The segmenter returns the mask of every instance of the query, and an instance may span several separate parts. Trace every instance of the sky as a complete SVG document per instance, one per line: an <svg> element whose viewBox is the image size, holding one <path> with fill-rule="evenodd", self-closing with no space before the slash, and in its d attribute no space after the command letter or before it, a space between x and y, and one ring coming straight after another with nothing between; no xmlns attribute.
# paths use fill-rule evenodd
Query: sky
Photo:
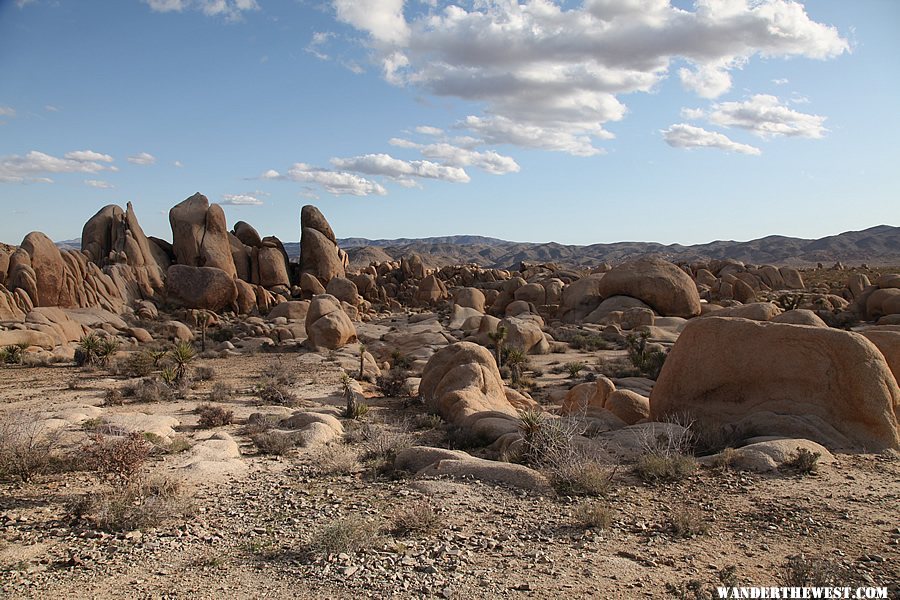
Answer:
<svg viewBox="0 0 900 600"><path fill-rule="evenodd" d="M521 241L585 244L635 240L690 244L722 239L747 240L774 234L813 238L884 224L900 226L900 68L900 3L893 0L582 0L477 0L453 3L424 0L0 0L0 240L15 244L34 229L60 241L79 237L84 223L105 205L132 202L146 234L169 239L168 209L198 191L224 207L230 225L241 219L284 241L298 241L301 205L318 205L339 237L395 238L472 234Z"/></svg>

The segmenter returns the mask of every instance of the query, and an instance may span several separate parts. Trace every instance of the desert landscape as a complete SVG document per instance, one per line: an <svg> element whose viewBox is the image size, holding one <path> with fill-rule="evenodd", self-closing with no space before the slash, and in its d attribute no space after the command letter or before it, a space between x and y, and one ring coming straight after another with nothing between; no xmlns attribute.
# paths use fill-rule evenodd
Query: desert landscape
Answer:
<svg viewBox="0 0 900 600"><path fill-rule="evenodd" d="M248 222L226 223L222 208L197 193L170 209L171 242L145 236L133 207L107 206L86 222L79 249L61 249L40 232L0 251L0 527L0 589L7 597L443 597L448 598L571 597L715 598L716 585L876 586L898 594L900 451L898 369L900 365L900 274L891 265L780 267L716 258L686 263L647 253L590 267L524 262L515 270L461 264L430 268L417 253L353 268L324 215L311 204L300 211L300 260L291 260L279 239L261 236Z"/></svg>

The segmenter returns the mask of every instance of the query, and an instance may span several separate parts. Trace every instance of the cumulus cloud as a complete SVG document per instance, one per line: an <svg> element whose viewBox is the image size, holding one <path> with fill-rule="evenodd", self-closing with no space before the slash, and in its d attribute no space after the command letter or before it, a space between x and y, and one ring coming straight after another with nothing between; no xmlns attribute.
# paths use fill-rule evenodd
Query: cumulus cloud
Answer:
<svg viewBox="0 0 900 600"><path fill-rule="evenodd" d="M112 184L103 180L89 179L83 181L88 186L100 189L113 189L114 187Z"/></svg>
<svg viewBox="0 0 900 600"><path fill-rule="evenodd" d="M142 166L147 166L155 164L156 160L154 156L146 152L142 152L138 154L133 156L129 156L126 160L130 163Z"/></svg>
<svg viewBox="0 0 900 600"><path fill-rule="evenodd" d="M732 140L723 134L686 124L676 124L661 132L666 142L671 146L677 148L716 148L727 151L753 155L761 155L761 150L753 146L739 143Z"/></svg>
<svg viewBox="0 0 900 600"><path fill-rule="evenodd" d="M439 136L444 134L443 130L439 128L431 126L419 126L415 128L416 132L423 135L434 136Z"/></svg>
<svg viewBox="0 0 900 600"><path fill-rule="evenodd" d="M433 179L457 183L466 183L470 181L469 175L460 167L443 165L423 160L407 161L395 158L387 154L369 154L350 158L336 158L331 161L336 168L370 175L383 176L400 180L407 184L410 178L420 178Z"/></svg>
<svg viewBox="0 0 900 600"><path fill-rule="evenodd" d="M265 203L255 195L246 193L244 194L224 194L220 203L224 205L243 206L260 206Z"/></svg>
<svg viewBox="0 0 900 600"><path fill-rule="evenodd" d="M471 116L464 122L490 143L524 146L588 156L600 153L594 142L612 137L603 125L623 119L627 111L617 97L631 92L651 92L668 77L673 62L687 63L677 71L683 85L703 97L715 98L732 87L731 72L756 56L827 59L849 51L849 44L834 28L811 20L802 5L791 0L696 0L693 10L680 9L667 0L585 0L578 6L541 0L485 0L463 5L437 6L406 19L403 0L332 0L338 18L368 36L369 48L381 64L384 78L392 84L417 87L431 93L476 102L485 107L484 114Z"/></svg>
<svg viewBox="0 0 900 600"><path fill-rule="evenodd" d="M427 158L441 161L445 164L458 167L467 167L471 166L485 171L491 174L499 175L518 172L521 166L511 157L502 155L494 151L479 151L454 145L446 142L427 144L420 144L407 140L393 137L388 143L397 147L415 149Z"/></svg>
<svg viewBox="0 0 900 600"><path fill-rule="evenodd" d="M743 102L726 102L714 104L707 115L708 122L725 127L735 127L747 130L760 137L801 137L817 139L824 137L827 130L823 125L826 117L798 112L786 106L774 95L758 94Z"/></svg>
<svg viewBox="0 0 900 600"><path fill-rule="evenodd" d="M30 151L25 156L11 155L0 157L0 182L7 183L51 183L52 179L42 175L50 173L97 173L103 171L117 171L116 167L109 164L113 159L107 155L87 150L68 152L62 159L39 151Z"/></svg>
<svg viewBox="0 0 900 600"><path fill-rule="evenodd" d="M230 20L239 20L244 12L258 10L259 6L255 0L143 0L154 12L182 12L188 10L198 11L208 16L220 16Z"/></svg>
<svg viewBox="0 0 900 600"><path fill-rule="evenodd" d="M382 185L352 173L336 171L311 166L305 163L295 163L286 174L282 174L275 170L267 170L260 178L271 180L288 180L319 185L328 192L335 195L352 195L357 196L380 195L386 195L387 191Z"/></svg>

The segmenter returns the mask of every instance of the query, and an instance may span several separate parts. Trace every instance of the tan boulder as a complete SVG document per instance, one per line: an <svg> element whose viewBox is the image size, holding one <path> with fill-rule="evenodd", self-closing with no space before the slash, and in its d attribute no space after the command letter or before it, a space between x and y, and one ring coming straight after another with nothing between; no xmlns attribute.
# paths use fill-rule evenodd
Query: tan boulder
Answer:
<svg viewBox="0 0 900 600"><path fill-rule="evenodd" d="M443 282L433 274L431 274L421 280L415 295L415 299L418 304L423 305L434 304L449 297L448 290Z"/></svg>
<svg viewBox="0 0 900 600"><path fill-rule="evenodd" d="M233 234L243 245L253 248L258 248L262 246L262 240L256 229L249 224L243 221L239 221L234 225Z"/></svg>
<svg viewBox="0 0 900 600"><path fill-rule="evenodd" d="M543 285L539 283L529 283L515 290L514 295L514 299L517 301L522 301L533 304L538 306L547 304L546 299L546 291Z"/></svg>
<svg viewBox="0 0 900 600"><path fill-rule="evenodd" d="M817 314L810 310L804 309L793 309L777 315L771 319L772 322L793 324L798 325L806 325L818 327L829 327Z"/></svg>
<svg viewBox="0 0 900 600"><path fill-rule="evenodd" d="M875 290L869 295L866 301L866 312L870 320L874 320L884 316L895 314L900 314L900 288L887 287Z"/></svg>
<svg viewBox="0 0 900 600"><path fill-rule="evenodd" d="M861 295L865 289L871 286L870 281L866 274L858 273L853 273L849 275L846 286L851 298L855 298Z"/></svg>
<svg viewBox="0 0 900 600"><path fill-rule="evenodd" d="M301 273L300 285L301 289L307 295L314 296L326 293L325 287L322 284L315 276L310 273Z"/></svg>
<svg viewBox="0 0 900 600"><path fill-rule="evenodd" d="M235 279L223 270L211 267L196 267L178 264L170 267L167 274L166 288L168 299L187 308L208 310L219 312L235 307L238 296L238 290Z"/></svg>
<svg viewBox="0 0 900 600"><path fill-rule="evenodd" d="M232 254L231 244L224 211L218 204L210 204L207 198L201 194L197 193L173 207L168 214L173 234L173 250L178 264L195 267L219 268L232 278L237 277L237 272Z"/></svg>
<svg viewBox="0 0 900 600"><path fill-rule="evenodd" d="M34 273L37 295L32 297L35 306L42 307L60 306L65 307L73 307L77 305L75 299L66 285L67 271L60 250L47 236L39 232L32 232L27 235L19 248L30 256L30 265Z"/></svg>
<svg viewBox="0 0 900 600"><path fill-rule="evenodd" d="M863 330L859 332L876 346L884 357L890 369L898 381L900 381L900 330L887 330L880 327Z"/></svg>
<svg viewBox="0 0 900 600"><path fill-rule="evenodd" d="M541 328L543 321L537 315L521 315L517 317L506 317L501 323L507 329L506 344L509 348L515 348L530 354L548 354L551 346Z"/></svg>
<svg viewBox="0 0 900 600"><path fill-rule="evenodd" d="M675 265L663 259L652 257L644 257L624 263L605 274L599 283L598 291L602 297L607 298L611 296L622 295L640 299L662 316L675 316L687 318L699 315L701 311L699 294L692 278Z"/></svg>
<svg viewBox="0 0 900 600"><path fill-rule="evenodd" d="M640 308L649 309L648 305L641 300L627 296L613 296L603 300L594 310L582 320L586 323L602 323L612 312L623 312L631 308Z"/></svg>
<svg viewBox="0 0 900 600"><path fill-rule="evenodd" d="M289 320L305 321L310 307L310 301L287 301L274 306L269 312L267 316L270 320L276 318L283 317Z"/></svg>
<svg viewBox="0 0 900 600"><path fill-rule="evenodd" d="M600 283L605 274L593 274L582 278L570 284L563 289L561 302L558 314L559 319L567 323L583 322L584 318L597 308L603 299L600 290Z"/></svg>
<svg viewBox="0 0 900 600"><path fill-rule="evenodd" d="M477 288L468 287L457 289L454 294L454 304L461 307L473 309L481 313L485 313L485 296L483 292Z"/></svg>
<svg viewBox="0 0 900 600"><path fill-rule="evenodd" d="M590 408L603 409L609 396L616 390L614 383L608 378L601 376L593 382L579 384L570 389L563 400L560 410L561 414L576 414Z"/></svg>
<svg viewBox="0 0 900 600"><path fill-rule="evenodd" d="M356 284L352 281L344 277L334 277L328 283L326 287L326 293L335 297L339 300L355 306L359 304L361 300Z"/></svg>
<svg viewBox="0 0 900 600"><path fill-rule="evenodd" d="M708 314L718 317L733 317L753 320L758 321L770 321L774 318L782 313L782 309L775 304L770 302L753 303L722 308L714 311Z"/></svg>
<svg viewBox="0 0 900 600"><path fill-rule="evenodd" d="M692 321L685 327L670 353L650 397L651 419L659 420L671 415L686 412L711 425L732 425L757 429L760 434L801 437L832 447L862 448L872 450L900 447L897 413L900 409L900 389L883 356L876 346L859 334L828 328L809 327L712 316Z"/></svg>
<svg viewBox="0 0 900 600"><path fill-rule="evenodd" d="M258 272L258 284L266 288L271 288L279 286L290 287L290 279L288 273L288 264L286 258L278 248L265 246L254 250L253 255L257 264Z"/></svg>
<svg viewBox="0 0 900 600"><path fill-rule="evenodd" d="M797 269L788 267L780 267L779 272L783 280L786 289L805 289L805 285L801 274Z"/></svg>
<svg viewBox="0 0 900 600"><path fill-rule="evenodd" d="M649 417L650 409L649 398L641 395L633 391L625 389L626 390L617 390L609 394L604 407L618 417L628 425L632 425L640 421Z"/></svg>
<svg viewBox="0 0 900 600"><path fill-rule="evenodd" d="M305 325L308 338L308 342L313 349L337 349L356 340L356 331L352 322L342 308L339 300L333 296L326 294L313 297L306 316Z"/></svg>

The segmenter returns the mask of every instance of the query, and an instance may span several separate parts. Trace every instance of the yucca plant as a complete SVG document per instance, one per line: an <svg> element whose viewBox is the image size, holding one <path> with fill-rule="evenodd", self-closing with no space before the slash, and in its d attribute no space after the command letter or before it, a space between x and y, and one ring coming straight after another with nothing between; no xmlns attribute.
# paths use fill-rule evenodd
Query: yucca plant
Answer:
<svg viewBox="0 0 900 600"><path fill-rule="evenodd" d="M506 363L510 370L511 377L511 381L514 386L519 384L523 372L529 361L527 353L518 348L509 348L506 353Z"/></svg>
<svg viewBox="0 0 900 600"><path fill-rule="evenodd" d="M488 333L488 337L493 341L495 346L496 360L498 368L502 368L502 355L503 345L506 338L507 330L504 325L498 325L497 331Z"/></svg>
<svg viewBox="0 0 900 600"><path fill-rule="evenodd" d="M186 377L189 363L195 358L196 354L195 350L189 342L183 341L177 343L169 355L173 363L176 375L176 381L180 382Z"/></svg>
<svg viewBox="0 0 900 600"><path fill-rule="evenodd" d="M201 351L206 352L206 341L208 328L215 322L215 315L211 312L206 310L202 310L197 313L196 319L201 331Z"/></svg>
<svg viewBox="0 0 900 600"><path fill-rule="evenodd" d="M164 383L170 387L174 385L178 381L176 367L168 366L163 368L160 375Z"/></svg>
<svg viewBox="0 0 900 600"><path fill-rule="evenodd" d="M27 348L27 344L12 344L0 350L0 363L11 364L21 364L23 361L24 352Z"/></svg>
<svg viewBox="0 0 900 600"><path fill-rule="evenodd" d="M359 372L358 379L361 380L364 378L364 358L366 350L366 345L361 343L359 346Z"/></svg>
<svg viewBox="0 0 900 600"><path fill-rule="evenodd" d="M76 354L76 363L80 366L92 366L97 363L101 348L101 340L97 335L92 333L82 337L79 342Z"/></svg>
<svg viewBox="0 0 900 600"><path fill-rule="evenodd" d="M118 350L120 346L119 340L115 338L108 338L100 340L98 349L96 352L96 359L97 363L103 366L107 366L110 360Z"/></svg>
<svg viewBox="0 0 900 600"><path fill-rule="evenodd" d="M148 354L152 360L154 368L160 368L162 361L169 355L168 351L149 351Z"/></svg>

